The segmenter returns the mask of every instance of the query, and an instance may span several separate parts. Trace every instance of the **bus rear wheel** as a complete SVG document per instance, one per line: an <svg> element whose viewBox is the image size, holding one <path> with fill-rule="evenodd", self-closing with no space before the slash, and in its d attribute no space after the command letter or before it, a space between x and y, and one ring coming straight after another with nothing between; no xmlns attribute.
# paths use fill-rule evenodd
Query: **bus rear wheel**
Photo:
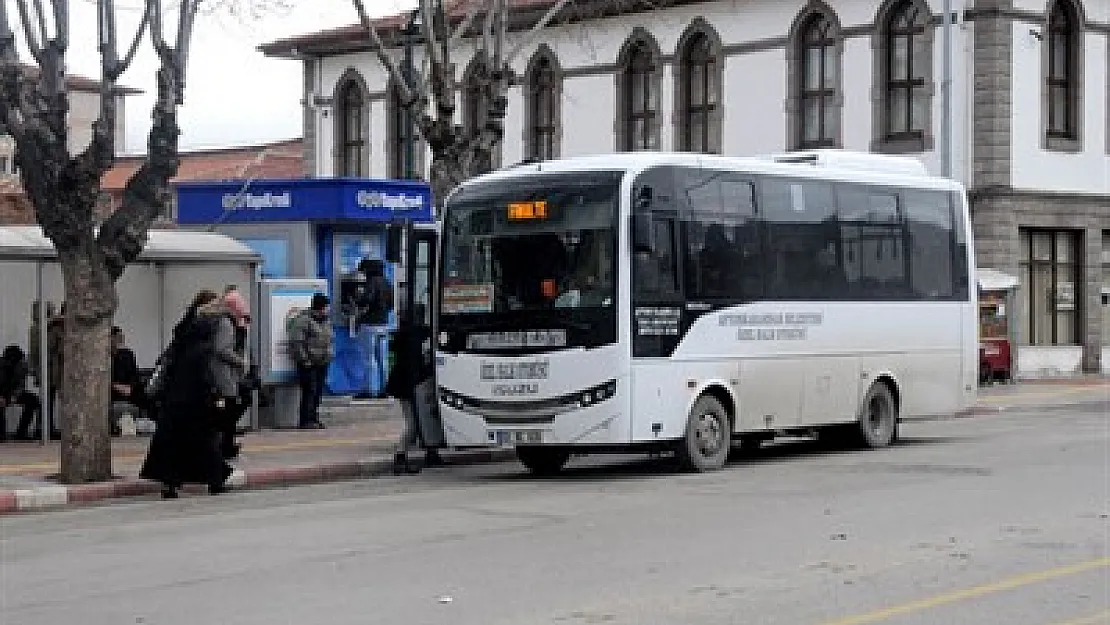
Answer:
<svg viewBox="0 0 1110 625"><path fill-rule="evenodd" d="M702 395L694 405L690 413L684 438L677 445L677 458L684 469L697 472L706 472L720 469L726 464L731 444L731 422L729 414L719 400L709 395Z"/></svg>
<svg viewBox="0 0 1110 625"><path fill-rule="evenodd" d="M536 475L547 476L559 473L570 458L570 452L563 449L539 446L527 446L523 447L517 447L515 451L519 461L532 473Z"/></svg>
<svg viewBox="0 0 1110 625"><path fill-rule="evenodd" d="M897 403L889 386L882 382L876 382L870 389L861 406L857 426L858 426L857 439L865 448L879 448L888 446L896 440L898 428L899 412Z"/></svg>

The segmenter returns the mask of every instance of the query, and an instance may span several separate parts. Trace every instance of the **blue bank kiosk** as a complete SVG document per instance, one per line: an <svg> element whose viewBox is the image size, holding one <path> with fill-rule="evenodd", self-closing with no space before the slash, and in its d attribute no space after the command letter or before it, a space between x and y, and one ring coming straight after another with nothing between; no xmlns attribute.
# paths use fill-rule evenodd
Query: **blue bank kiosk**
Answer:
<svg viewBox="0 0 1110 625"><path fill-rule="evenodd" d="M386 249L391 230L400 231L407 224L434 224L431 191L425 182L342 178L307 178L217 182L185 182L177 186L177 221L181 226L211 229L233 237L258 252L263 258L260 278L316 278L325 280L331 297L336 357L328 372L327 385L329 394L352 395L368 391L377 395L384 386L385 372L374 367L355 325L342 306L342 295L356 278L359 263L366 258L383 260L386 277L395 287L399 269L395 263L387 262ZM389 328L395 328L396 316L390 313Z"/></svg>

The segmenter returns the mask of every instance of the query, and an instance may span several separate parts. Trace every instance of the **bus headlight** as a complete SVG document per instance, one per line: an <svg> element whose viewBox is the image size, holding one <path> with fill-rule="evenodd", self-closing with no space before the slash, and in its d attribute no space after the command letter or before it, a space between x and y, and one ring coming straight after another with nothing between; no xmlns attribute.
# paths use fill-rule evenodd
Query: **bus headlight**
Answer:
<svg viewBox="0 0 1110 625"><path fill-rule="evenodd" d="M582 393L579 398L579 405L582 407L587 407L601 402L614 396L616 389L616 380L612 380Z"/></svg>

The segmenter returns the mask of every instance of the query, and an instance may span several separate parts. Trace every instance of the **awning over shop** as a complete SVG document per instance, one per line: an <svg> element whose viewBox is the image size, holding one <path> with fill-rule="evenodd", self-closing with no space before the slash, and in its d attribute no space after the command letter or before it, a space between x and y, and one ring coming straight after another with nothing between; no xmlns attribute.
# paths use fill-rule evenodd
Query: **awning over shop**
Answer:
<svg viewBox="0 0 1110 625"><path fill-rule="evenodd" d="M977 282L980 290L989 292L1006 291L1011 290L1017 287L1019 283L1018 278L994 269L986 268L977 268Z"/></svg>

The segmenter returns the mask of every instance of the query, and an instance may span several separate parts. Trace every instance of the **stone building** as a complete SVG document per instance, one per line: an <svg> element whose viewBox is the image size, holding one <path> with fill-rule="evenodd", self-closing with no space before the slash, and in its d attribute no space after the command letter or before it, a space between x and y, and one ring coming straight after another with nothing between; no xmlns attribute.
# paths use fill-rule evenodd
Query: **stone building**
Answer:
<svg viewBox="0 0 1110 625"><path fill-rule="evenodd" d="M943 173L943 0L673 0L651 10L651 3L616 2L597 18L569 23L556 20L513 62L520 79L511 93L501 162L641 149L708 151L732 155L771 153L800 148L827 147L916 155L935 173ZM979 265L1019 278L1010 319L1017 342L1019 375L1036 376L1098 371L1110 356L1110 151L1107 68L1110 63L1110 0L952 0L950 174L967 185L972 202ZM305 161L308 175L402 176L407 132L396 92L358 25L276 41L261 47L265 54L303 63ZM517 41L551 4L551 0L515 0L509 36ZM379 21L381 31L400 59L406 15ZM471 43L464 40L454 55L460 76L475 70ZM459 94L464 125L477 125L473 93ZM429 161L422 148L418 171Z"/></svg>

